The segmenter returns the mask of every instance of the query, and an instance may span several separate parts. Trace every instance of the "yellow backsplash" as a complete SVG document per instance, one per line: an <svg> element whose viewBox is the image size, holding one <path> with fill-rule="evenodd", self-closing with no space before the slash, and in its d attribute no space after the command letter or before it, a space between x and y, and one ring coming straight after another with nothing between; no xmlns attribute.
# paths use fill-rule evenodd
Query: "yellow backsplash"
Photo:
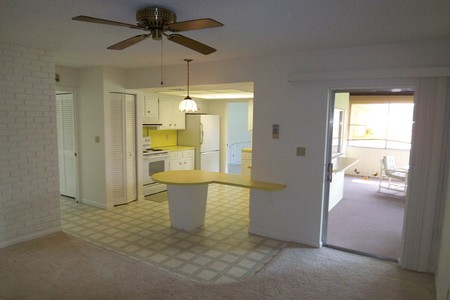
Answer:
<svg viewBox="0 0 450 300"><path fill-rule="evenodd" d="M156 147L171 146L177 145L177 131L175 130L157 130L143 127L143 135L146 136L150 136L151 138L151 147L154 148Z"/></svg>

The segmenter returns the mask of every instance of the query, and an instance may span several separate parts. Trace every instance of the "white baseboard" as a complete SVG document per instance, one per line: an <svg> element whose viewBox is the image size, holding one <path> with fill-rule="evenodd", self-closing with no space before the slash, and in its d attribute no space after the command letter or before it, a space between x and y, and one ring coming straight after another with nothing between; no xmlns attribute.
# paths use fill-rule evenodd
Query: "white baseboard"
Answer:
<svg viewBox="0 0 450 300"><path fill-rule="evenodd" d="M48 229L23 236L17 237L10 240L4 241L0 243L0 249L3 248L14 245L19 243L38 238L48 235L53 233L62 231L62 227L61 226L57 226L57 227L50 228Z"/></svg>
<svg viewBox="0 0 450 300"><path fill-rule="evenodd" d="M106 203L98 203L98 202L87 199L80 199L80 202L87 205L103 209L108 209L108 207L104 204Z"/></svg>

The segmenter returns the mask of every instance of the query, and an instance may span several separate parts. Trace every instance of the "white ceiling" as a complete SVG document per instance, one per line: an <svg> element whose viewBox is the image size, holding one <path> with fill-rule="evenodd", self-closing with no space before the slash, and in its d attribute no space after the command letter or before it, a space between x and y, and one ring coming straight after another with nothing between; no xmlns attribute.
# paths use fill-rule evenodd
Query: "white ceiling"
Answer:
<svg viewBox="0 0 450 300"><path fill-rule="evenodd" d="M240 0L175 0L169 1L115 0L1 0L0 5L0 41L7 41L15 44L53 51L57 65L77 67L100 65L127 68L160 66L160 43L149 39L122 51L106 50L108 46L143 32L128 28L72 21L72 16L85 15L135 24L135 11L142 7L159 6L171 9L177 14L178 21L209 17L222 22L225 27L186 32L182 34L218 49L215 53L205 56L166 40L163 45L164 53L164 64L184 64L183 58L191 58L198 62L260 56L266 56L297 51L404 42L415 42L450 38L450 0L392 0L388 1L374 0Z"/></svg>

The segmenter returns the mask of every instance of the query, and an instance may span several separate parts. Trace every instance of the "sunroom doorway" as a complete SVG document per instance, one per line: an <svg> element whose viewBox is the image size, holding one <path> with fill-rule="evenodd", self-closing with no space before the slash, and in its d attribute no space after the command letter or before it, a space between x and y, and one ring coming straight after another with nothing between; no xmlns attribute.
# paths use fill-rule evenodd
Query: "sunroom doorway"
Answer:
<svg viewBox="0 0 450 300"><path fill-rule="evenodd" d="M404 214L407 195L407 177L411 144L414 104L414 95L412 91L399 90L398 92L386 91L343 91L335 92L330 111L330 127L331 131L329 143L331 159L333 164L332 181L329 188L328 205L326 220L325 244L330 247L398 262L400 256ZM404 170L405 178L388 179L383 162L388 158L394 160L397 168Z"/></svg>

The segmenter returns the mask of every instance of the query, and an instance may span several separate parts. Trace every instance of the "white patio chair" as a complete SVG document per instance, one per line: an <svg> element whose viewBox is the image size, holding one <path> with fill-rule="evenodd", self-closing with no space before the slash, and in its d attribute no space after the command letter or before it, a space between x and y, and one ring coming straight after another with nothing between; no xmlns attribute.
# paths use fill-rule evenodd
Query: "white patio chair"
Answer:
<svg viewBox="0 0 450 300"><path fill-rule="evenodd" d="M383 188L400 191L403 191L406 196L408 177L408 168L397 168L395 162L395 158L392 156L384 156L380 161L380 171L379 192ZM387 185L383 184L384 179L387 179Z"/></svg>

